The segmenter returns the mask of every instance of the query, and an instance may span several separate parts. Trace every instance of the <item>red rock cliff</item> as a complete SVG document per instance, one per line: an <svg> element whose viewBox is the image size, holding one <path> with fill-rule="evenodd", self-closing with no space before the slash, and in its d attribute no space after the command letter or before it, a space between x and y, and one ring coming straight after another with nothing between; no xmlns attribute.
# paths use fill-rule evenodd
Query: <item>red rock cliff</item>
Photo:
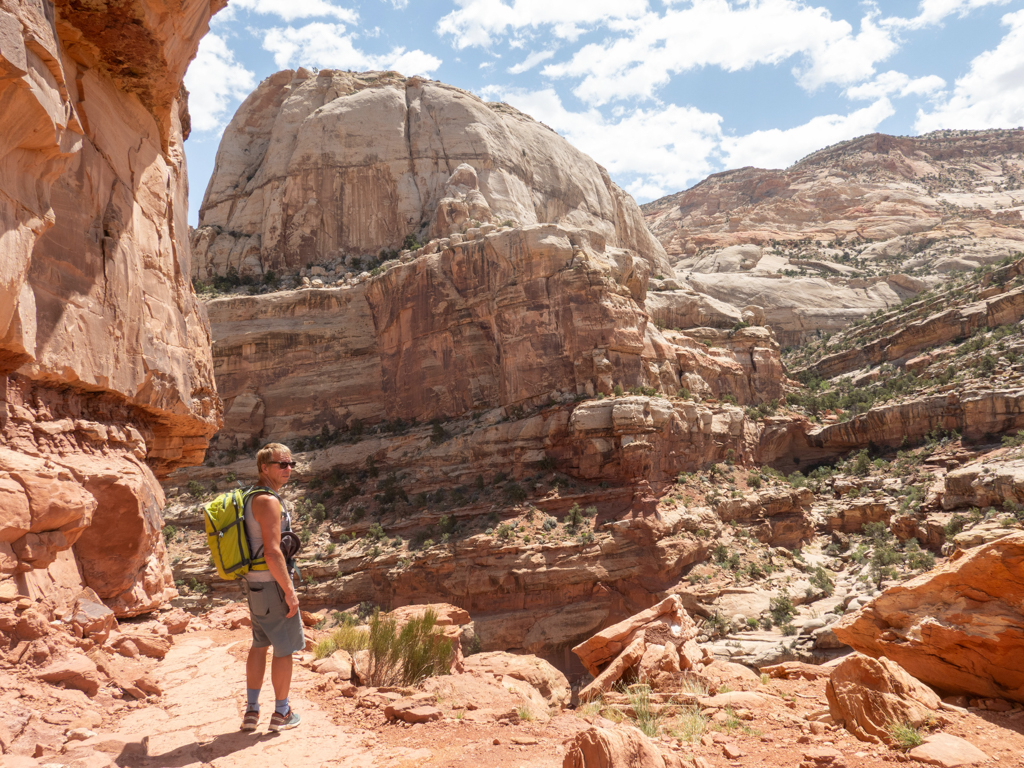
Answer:
<svg viewBox="0 0 1024 768"><path fill-rule="evenodd" d="M157 478L175 467L199 462L220 420L220 404L214 388L208 323L190 285L191 259L187 227L187 183L182 142L189 124L181 78L220 0L189 0L168 6L153 0L81 3L76 0L0 0L0 579L15 579L23 593L51 592L59 601L63 589L91 585L119 614L139 614L175 593L160 534L163 497Z"/></svg>

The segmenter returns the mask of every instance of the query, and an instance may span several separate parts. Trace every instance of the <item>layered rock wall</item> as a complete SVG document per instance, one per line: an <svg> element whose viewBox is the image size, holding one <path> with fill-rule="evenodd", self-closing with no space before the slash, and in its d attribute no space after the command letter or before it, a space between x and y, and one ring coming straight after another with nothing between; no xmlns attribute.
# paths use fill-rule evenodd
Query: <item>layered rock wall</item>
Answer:
<svg viewBox="0 0 1024 768"><path fill-rule="evenodd" d="M0 507L0 578L17 578L22 593L88 584L122 615L148 610L174 593L160 534L163 495L156 478L176 467L200 461L219 420L207 320L190 286L191 262L187 225L187 186L182 145L188 122L181 78L219 2L188 0L173 9L147 1L81 4L1 0L0 11L0 333L0 484L6 501Z"/></svg>
<svg viewBox="0 0 1024 768"><path fill-rule="evenodd" d="M218 388L226 404L225 429L216 437L218 448L237 448L254 438L287 440L364 423L454 418L468 412L500 407L512 412L640 387L671 395L683 387L704 398L730 394L741 404L780 398L782 377L778 346L766 328L749 328L733 333L706 331L707 344L682 334L662 332L649 323L644 307L648 263L630 251L606 247L583 231L548 224L497 230L468 242L448 243L437 253L422 254L355 285L216 299L209 302Z"/></svg>

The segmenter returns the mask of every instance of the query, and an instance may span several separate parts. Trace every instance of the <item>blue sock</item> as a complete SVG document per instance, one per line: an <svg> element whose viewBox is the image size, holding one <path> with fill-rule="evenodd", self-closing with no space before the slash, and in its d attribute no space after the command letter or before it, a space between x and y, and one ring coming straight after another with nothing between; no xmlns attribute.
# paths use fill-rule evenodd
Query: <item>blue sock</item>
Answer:
<svg viewBox="0 0 1024 768"><path fill-rule="evenodd" d="M275 712L283 716L287 714L289 710L289 698L287 697L282 700L275 700Z"/></svg>
<svg viewBox="0 0 1024 768"><path fill-rule="evenodd" d="M252 710L259 711L259 696L261 689L250 689L246 688L247 700L247 706L248 710Z"/></svg>

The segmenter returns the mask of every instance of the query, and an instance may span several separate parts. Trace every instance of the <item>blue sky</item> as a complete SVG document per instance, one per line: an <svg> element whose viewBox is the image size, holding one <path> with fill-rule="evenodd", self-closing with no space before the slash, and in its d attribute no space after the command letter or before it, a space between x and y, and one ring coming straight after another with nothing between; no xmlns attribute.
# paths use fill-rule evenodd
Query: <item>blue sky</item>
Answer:
<svg viewBox="0 0 1024 768"><path fill-rule="evenodd" d="M395 69L406 75L422 75L461 87L489 100L503 100L549 125L608 169L613 179L642 203L692 186L710 173L743 166L784 167L823 146L871 132L914 135L941 128L1015 127L1024 125L1024 0L880 0L860 3L823 0L353 0L233 0L215 17L186 76L193 131L185 145L190 177L190 222L195 223L223 129L246 94L272 72L301 66L344 69Z"/></svg>

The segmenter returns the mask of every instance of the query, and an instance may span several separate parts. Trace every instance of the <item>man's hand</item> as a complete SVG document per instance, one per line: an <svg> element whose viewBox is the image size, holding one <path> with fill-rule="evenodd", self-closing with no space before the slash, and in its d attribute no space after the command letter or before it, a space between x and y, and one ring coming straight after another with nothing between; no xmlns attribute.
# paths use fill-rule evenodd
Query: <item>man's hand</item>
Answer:
<svg viewBox="0 0 1024 768"><path fill-rule="evenodd" d="M297 595L293 588L285 592L285 598L286 604L289 610L285 618L290 618L294 616L299 609L299 603Z"/></svg>

